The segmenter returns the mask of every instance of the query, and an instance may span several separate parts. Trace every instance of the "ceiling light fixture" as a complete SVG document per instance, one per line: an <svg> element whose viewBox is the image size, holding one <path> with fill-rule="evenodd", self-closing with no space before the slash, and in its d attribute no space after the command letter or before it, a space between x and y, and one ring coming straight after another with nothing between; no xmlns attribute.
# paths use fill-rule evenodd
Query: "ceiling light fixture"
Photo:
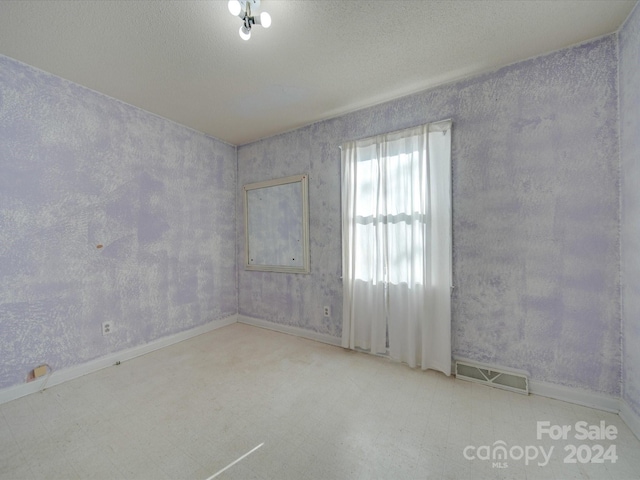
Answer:
<svg viewBox="0 0 640 480"><path fill-rule="evenodd" d="M260 4L260 0L228 0L228 9L232 15L240 17L243 22L242 26L240 27L239 34L244 41L249 40L251 36L251 29L253 25L261 25L265 28L269 28L271 24L271 16L266 12L261 12L259 16L252 16L252 9L256 10L259 9Z"/></svg>

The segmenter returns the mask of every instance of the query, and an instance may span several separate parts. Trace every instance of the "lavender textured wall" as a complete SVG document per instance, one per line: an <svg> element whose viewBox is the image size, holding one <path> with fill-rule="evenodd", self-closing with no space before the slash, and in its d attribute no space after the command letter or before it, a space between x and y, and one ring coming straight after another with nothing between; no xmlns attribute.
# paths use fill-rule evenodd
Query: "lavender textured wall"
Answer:
<svg viewBox="0 0 640 480"><path fill-rule="evenodd" d="M309 173L310 205L311 275L298 275L239 271L239 314L335 336L340 336L342 299L340 237L340 156L338 146L345 141L445 118L453 118L454 265L453 355L529 371L533 379L615 395L620 395L619 220L617 92L617 43L615 34L589 43L509 66L498 71L434 89L240 147L238 151L238 206L242 184L302 173ZM238 245L242 246L244 231L240 217L238 221ZM332 305L332 318L322 317L322 305Z"/></svg>
<svg viewBox="0 0 640 480"><path fill-rule="evenodd" d="M636 414L640 415L640 188L640 108L640 10L637 6L619 33L620 54L620 114L621 136L621 178L622 200L621 250L623 318L623 398Z"/></svg>
<svg viewBox="0 0 640 480"><path fill-rule="evenodd" d="M236 148L0 55L0 388L23 382L29 370L46 361L55 371L202 324L237 312L235 249ZM113 320L115 329L111 336L101 336L101 322Z"/></svg>

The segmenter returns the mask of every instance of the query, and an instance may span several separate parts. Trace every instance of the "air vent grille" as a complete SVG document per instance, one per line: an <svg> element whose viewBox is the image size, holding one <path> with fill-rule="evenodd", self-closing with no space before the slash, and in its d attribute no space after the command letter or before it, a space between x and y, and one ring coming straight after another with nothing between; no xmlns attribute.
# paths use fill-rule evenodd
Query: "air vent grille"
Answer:
<svg viewBox="0 0 640 480"><path fill-rule="evenodd" d="M529 393L528 379L526 375L518 373L510 372L492 367L457 361L455 365L456 374L456 378L466 380L491 386L528 395Z"/></svg>

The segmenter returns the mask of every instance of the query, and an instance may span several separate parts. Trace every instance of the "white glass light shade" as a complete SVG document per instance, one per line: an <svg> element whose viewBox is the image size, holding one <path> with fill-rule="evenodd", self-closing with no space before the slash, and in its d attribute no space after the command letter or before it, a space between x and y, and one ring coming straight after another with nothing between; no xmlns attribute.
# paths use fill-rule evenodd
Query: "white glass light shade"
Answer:
<svg viewBox="0 0 640 480"><path fill-rule="evenodd" d="M237 0L229 0L228 3L228 7L229 11L232 15L237 16L239 15L242 9L242 7L239 1Z"/></svg>
<svg viewBox="0 0 640 480"><path fill-rule="evenodd" d="M239 30L239 34L242 39L246 41L250 39L251 35L251 30L246 28L244 25L242 26L241 26Z"/></svg>
<svg viewBox="0 0 640 480"><path fill-rule="evenodd" d="M270 27L272 22L270 14L266 12L261 12L260 15L260 23L264 28L268 28Z"/></svg>

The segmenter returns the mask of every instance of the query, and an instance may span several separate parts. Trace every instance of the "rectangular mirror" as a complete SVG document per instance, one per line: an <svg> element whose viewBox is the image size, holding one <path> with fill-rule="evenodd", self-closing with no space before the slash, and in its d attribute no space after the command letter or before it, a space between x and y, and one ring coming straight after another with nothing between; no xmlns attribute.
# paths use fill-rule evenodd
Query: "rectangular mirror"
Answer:
<svg viewBox="0 0 640 480"><path fill-rule="evenodd" d="M245 245L246 254L245 270L253 270L292 273L310 273L309 258L308 179L306 174L244 185Z"/></svg>

